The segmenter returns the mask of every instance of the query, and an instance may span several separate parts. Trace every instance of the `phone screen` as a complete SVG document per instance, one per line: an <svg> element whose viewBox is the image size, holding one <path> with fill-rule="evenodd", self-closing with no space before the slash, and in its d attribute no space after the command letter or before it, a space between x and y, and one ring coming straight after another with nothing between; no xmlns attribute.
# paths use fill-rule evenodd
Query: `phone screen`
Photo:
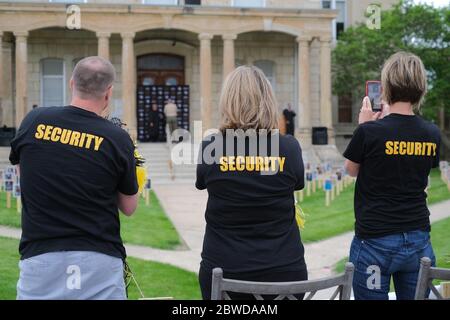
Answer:
<svg viewBox="0 0 450 320"><path fill-rule="evenodd" d="M369 98L372 106L372 110L376 112L378 112L382 110L381 96L381 82L377 81L368 81L366 84L366 94Z"/></svg>

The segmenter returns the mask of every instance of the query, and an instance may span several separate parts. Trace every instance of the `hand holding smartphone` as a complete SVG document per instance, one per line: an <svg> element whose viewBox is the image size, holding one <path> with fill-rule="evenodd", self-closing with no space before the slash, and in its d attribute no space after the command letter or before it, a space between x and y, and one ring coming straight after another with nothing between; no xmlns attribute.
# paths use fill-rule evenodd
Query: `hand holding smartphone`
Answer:
<svg viewBox="0 0 450 320"><path fill-rule="evenodd" d="M383 108L382 104L381 95L381 81L369 80L371 81L366 81L366 96L369 97L371 104L373 113L374 112L381 112Z"/></svg>

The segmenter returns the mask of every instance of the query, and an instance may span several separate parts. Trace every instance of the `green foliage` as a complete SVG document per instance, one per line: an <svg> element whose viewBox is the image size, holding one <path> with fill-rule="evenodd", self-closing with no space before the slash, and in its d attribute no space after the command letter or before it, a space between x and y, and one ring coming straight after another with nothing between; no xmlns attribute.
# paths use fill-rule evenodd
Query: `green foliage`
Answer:
<svg viewBox="0 0 450 320"><path fill-rule="evenodd" d="M390 10L381 12L381 30L371 30L364 24L350 27L342 34L333 53L333 90L336 95L349 95L361 100L365 93L365 81L380 79L380 74L384 61L392 54L399 51L408 51L416 54L422 59L429 74L429 91L422 110L425 117L436 121L438 108L444 108L449 116L450 114L450 6L446 8L437 8L427 5L416 5L408 0L401 2Z"/></svg>

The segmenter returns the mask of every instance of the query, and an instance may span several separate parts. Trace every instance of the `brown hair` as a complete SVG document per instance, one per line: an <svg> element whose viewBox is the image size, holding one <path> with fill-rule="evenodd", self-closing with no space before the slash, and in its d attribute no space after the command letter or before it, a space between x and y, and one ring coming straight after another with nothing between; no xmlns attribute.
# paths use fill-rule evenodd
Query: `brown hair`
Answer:
<svg viewBox="0 0 450 320"><path fill-rule="evenodd" d="M240 66L228 75L224 83L219 103L219 107L221 111L221 123L220 128L223 132L227 129L256 129L254 130L265 129L269 130L278 129L278 112L276 99L271 84L259 68L252 66Z"/></svg>
<svg viewBox="0 0 450 320"><path fill-rule="evenodd" d="M426 71L422 61L419 57L411 53L405 52L398 52L391 56L385 63L382 70L381 79L383 91L382 96L383 100L390 105L391 105L397 102L410 102L415 108L419 109L427 90L427 80Z"/></svg>

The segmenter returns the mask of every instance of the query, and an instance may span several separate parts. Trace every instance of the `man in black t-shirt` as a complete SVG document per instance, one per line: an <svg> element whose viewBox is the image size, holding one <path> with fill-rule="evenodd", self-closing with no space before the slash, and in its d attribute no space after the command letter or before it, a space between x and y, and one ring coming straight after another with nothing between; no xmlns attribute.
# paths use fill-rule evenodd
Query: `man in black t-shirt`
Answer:
<svg viewBox="0 0 450 320"><path fill-rule="evenodd" d="M351 245L350 260L355 266L353 287L355 299L388 299L391 276L394 281L397 299L413 299L419 270L420 258L426 256L435 260L429 237L430 224L425 192L431 168L438 166L439 161L440 133L437 127L414 114L413 107L418 107L426 91L426 73L422 63L418 57L407 53L397 53L386 62L382 72L382 81L384 100L389 104L384 106L383 114L372 112L368 96L364 100L359 119L360 125L355 131L353 137L344 154L347 159L345 166L349 174L357 177L354 201L355 219L355 237Z"/></svg>
<svg viewBox="0 0 450 320"><path fill-rule="evenodd" d="M126 255L120 234L119 209L128 216L133 214L137 205L137 186L133 143L128 133L100 116L106 109L111 98L115 71L110 62L99 57L88 57L76 64L70 84L73 97L70 106L41 108L34 109L25 117L11 145L10 162L19 166L22 191L22 237L20 243L20 277L17 287L17 299L126 299L123 276L123 261Z"/></svg>

